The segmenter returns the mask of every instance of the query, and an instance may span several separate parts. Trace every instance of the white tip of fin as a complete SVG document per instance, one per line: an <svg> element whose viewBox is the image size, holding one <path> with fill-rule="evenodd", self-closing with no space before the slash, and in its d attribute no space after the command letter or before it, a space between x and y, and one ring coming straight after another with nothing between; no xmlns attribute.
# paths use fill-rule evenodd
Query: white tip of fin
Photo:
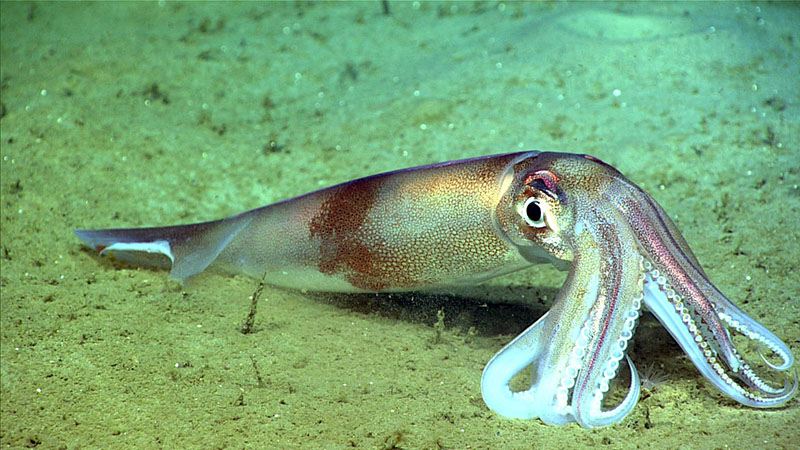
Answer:
<svg viewBox="0 0 800 450"><path fill-rule="evenodd" d="M131 251L163 254L167 256L172 260L174 259L171 253L169 242L163 240L153 242L131 243L125 243L121 242L115 243L103 249L99 254L104 255L111 251Z"/></svg>
<svg viewBox="0 0 800 450"><path fill-rule="evenodd" d="M159 267L168 267L174 263L174 257L171 250L169 242L165 240L159 240L152 242L118 242L110 245L100 251L100 255L108 255L126 263L151 265ZM169 258L169 264L163 264L158 262L159 257L149 258L147 254L156 255L163 255Z"/></svg>

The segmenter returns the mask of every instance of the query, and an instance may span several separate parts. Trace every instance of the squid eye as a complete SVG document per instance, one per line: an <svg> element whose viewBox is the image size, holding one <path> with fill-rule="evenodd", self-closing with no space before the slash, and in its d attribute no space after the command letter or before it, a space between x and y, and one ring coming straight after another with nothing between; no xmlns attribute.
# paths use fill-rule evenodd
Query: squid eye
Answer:
<svg viewBox="0 0 800 450"><path fill-rule="evenodd" d="M537 199L530 197L532 198L527 199L523 207L523 216L526 222L531 226L535 228L543 228L547 226L544 220L544 215Z"/></svg>

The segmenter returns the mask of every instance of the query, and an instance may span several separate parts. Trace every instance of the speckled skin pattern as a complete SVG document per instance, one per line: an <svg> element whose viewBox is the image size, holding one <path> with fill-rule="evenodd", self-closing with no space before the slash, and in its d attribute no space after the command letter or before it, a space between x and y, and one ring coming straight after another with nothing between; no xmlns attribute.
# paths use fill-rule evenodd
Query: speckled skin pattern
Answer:
<svg viewBox="0 0 800 450"><path fill-rule="evenodd" d="M161 254L172 260L172 277L184 280L212 265L234 273L245 273L275 285L326 291L397 291L477 282L538 263L549 262L570 272L550 311L506 346L487 365L482 378L482 396L489 407L505 417L538 418L553 426L573 422L587 428L602 427L621 421L637 403L640 389L637 371L625 354L643 305L647 306L672 334L703 375L729 397L751 407L776 407L784 404L797 392L797 376L776 388L759 377L737 350L730 333L736 331L771 351L781 362L767 366L781 372L793 367L792 351L777 337L730 302L710 281L678 229L655 200L615 169L592 156L557 153L524 152L484 157L406 169L359 179L215 222L149 229L79 230L75 233L90 246L132 262L151 263L141 254ZM617 406L604 410L603 399L624 358L630 368L631 384L627 395ZM532 364L533 375L529 389L512 392L508 383L519 372Z"/></svg>
<svg viewBox="0 0 800 450"><path fill-rule="evenodd" d="M522 262L516 254L515 249L493 230L493 208L498 200L497 178L513 157L507 156L452 165L443 165L421 170L407 171L355 181L327 191L318 211L309 222L310 239L319 242L319 255L316 264L321 273L342 278L356 288L373 291L393 290L447 284L464 279L471 281L479 274L496 274L496 270L512 262L517 269Z"/></svg>

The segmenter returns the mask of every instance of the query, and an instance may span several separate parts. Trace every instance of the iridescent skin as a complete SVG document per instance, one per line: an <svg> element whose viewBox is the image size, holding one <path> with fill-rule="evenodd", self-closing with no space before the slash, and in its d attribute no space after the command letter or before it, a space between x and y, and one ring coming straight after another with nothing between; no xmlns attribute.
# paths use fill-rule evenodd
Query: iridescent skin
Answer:
<svg viewBox="0 0 800 450"><path fill-rule="evenodd" d="M793 354L781 340L730 302L709 280L679 231L656 201L612 167L590 156L555 153L525 152L484 157L401 170L360 179L213 222L160 228L100 230L76 230L77 236L94 248L133 263L173 265L170 276L182 281L212 266L234 273L244 273L282 287L345 292L385 292L474 283L545 261L570 272L550 311L511 342L488 363L482 377L482 395L488 406L503 417L536 418L555 426L575 421L585 428L602 427L622 420L637 403L640 389L637 371L625 354L643 304L658 317L707 379L735 401L757 408L782 406L797 392L798 379L775 388L760 378L738 353L729 332L735 330L769 349L782 362L768 366L782 372L793 366ZM631 387L618 406L603 410L603 399L624 357L631 371ZM516 393L509 388L509 380L530 364L534 367L530 388Z"/></svg>

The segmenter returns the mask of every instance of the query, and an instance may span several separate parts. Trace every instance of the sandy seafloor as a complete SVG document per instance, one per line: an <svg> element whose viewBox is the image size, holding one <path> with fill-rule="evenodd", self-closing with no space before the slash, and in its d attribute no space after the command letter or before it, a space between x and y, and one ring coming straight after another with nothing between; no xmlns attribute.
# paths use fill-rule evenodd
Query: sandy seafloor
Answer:
<svg viewBox="0 0 800 450"><path fill-rule="evenodd" d="M445 295L335 295L265 288L252 335L240 333L257 280L208 273L183 286L168 280L166 271L130 267L95 256L71 235L74 228L162 225L215 219L368 174L434 162L528 148L590 153L612 164L654 196L677 223L718 288L800 354L800 294L798 226L800 219L800 6L789 3L536 4L470 3L390 3L390 16L375 2L328 4L292 3L198 4L164 3L72 4L0 3L2 26L1 268L2 309L0 445L7 447L68 448L511 448L790 448L798 442L800 415L797 397L780 410L753 410L728 399L705 380L652 315L643 317L630 353L641 373L648 364L667 381L644 391L638 405L621 424L598 430L500 418L482 403L479 386L482 368L498 349L545 312L566 275L549 267L538 267ZM736 339L755 364L759 358L743 339ZM446 316L439 340L435 326L440 308Z"/></svg>

